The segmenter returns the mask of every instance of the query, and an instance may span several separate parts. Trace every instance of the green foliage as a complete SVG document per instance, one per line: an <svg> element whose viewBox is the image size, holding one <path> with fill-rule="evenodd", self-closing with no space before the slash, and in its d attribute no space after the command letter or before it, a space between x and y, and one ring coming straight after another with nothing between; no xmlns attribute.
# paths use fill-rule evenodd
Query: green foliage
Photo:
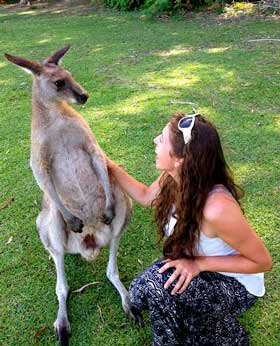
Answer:
<svg viewBox="0 0 280 346"><path fill-rule="evenodd" d="M126 11L133 10L140 10L144 14L151 16L155 16L163 14L173 14L184 11L206 9L219 13L226 12L226 14L235 15L256 13L258 7L264 12L262 1L258 6L254 1L238 2L236 3L232 0L104 0L107 6ZM277 13L277 9L265 7L266 11ZM270 1L274 0L267 0Z"/></svg>
<svg viewBox="0 0 280 346"><path fill-rule="evenodd" d="M154 16L155 15L160 14L164 12L171 11L173 7L173 5L172 0L146 0L142 7L142 9L145 11L143 12Z"/></svg>
<svg viewBox="0 0 280 346"><path fill-rule="evenodd" d="M138 9L144 13L150 15L155 16L160 14L165 13L169 14L174 13L179 10L189 10L198 8L202 6L208 6L213 4L216 0L105 0L105 2L108 6L113 7L120 10L133 10Z"/></svg>
<svg viewBox="0 0 280 346"><path fill-rule="evenodd" d="M169 14L167 15L173 14L181 10L193 10L202 7L208 6L213 4L216 0L105 0L105 3L109 6L121 10L125 10L125 11L138 9L144 14L151 16L155 16L163 14ZM217 4L221 0L217 0Z"/></svg>
<svg viewBox="0 0 280 346"><path fill-rule="evenodd" d="M144 1L145 0L105 0L106 4L111 7L121 10L133 10L139 8L143 5Z"/></svg>

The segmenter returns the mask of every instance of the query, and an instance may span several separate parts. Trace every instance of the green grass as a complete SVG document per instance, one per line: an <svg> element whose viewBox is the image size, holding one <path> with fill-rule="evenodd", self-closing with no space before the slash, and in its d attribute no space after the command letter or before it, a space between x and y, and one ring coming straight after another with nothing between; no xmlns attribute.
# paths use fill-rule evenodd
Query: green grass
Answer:
<svg viewBox="0 0 280 346"><path fill-rule="evenodd" d="M262 238L273 256L274 268L266 277L267 295L240 318L250 335L252 346L278 346L280 342L279 329L280 310L279 297L279 197L280 191L279 156L280 112L279 89L279 42L248 42L260 38L279 38L279 21L249 18L242 20L221 20L211 17L197 16L191 19L180 19L163 22L141 20L137 14L123 14L107 11L92 11L67 16L63 13L15 12L0 10L0 205L14 195L15 201L0 212L0 346L56 345L56 340L51 327L56 315L55 270L39 240L35 226L35 220L39 210L41 195L29 167L29 155L31 78L3 58L4 52L42 60L54 50L70 43L73 47L64 60L64 65L91 94L87 105L78 108L88 121L100 144L110 157L124 166L132 175L148 184L158 175L154 167L154 151L152 139L160 132L174 110L190 112L192 107L171 102L195 102L199 110L214 122L220 131L227 159L234 171L236 179L245 189L244 205L248 219ZM100 282L79 295L72 294L69 299L69 313L72 329L71 346L102 345L151 345L151 337L147 314L145 328L139 330L123 314L119 297L104 275L109 252L106 248L94 263L87 263L78 256L66 256L66 267L69 284L72 290L92 281ZM139 272L161 254L155 245L155 228L151 221L151 211L135 206L132 221L121 243L119 260L120 274L126 287ZM6 244L11 236L13 241Z"/></svg>

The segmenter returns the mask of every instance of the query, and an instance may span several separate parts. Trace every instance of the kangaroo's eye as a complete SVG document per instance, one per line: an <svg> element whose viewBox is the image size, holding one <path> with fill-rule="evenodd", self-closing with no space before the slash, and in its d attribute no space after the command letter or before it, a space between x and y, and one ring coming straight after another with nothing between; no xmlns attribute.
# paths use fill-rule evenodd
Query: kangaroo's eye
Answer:
<svg viewBox="0 0 280 346"><path fill-rule="evenodd" d="M61 88L65 86L65 80L58 80L53 83L59 88Z"/></svg>

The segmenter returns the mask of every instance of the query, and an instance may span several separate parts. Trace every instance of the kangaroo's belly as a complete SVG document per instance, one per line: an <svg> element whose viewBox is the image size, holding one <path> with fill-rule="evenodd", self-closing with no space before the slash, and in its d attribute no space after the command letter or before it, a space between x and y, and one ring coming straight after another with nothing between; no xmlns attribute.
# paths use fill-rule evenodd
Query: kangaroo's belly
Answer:
<svg viewBox="0 0 280 346"><path fill-rule="evenodd" d="M97 219L101 220L105 205L105 197L103 189L99 181L93 168L89 154L81 149L70 149L64 148L63 153L57 153L53 158L51 168L51 174L54 186L64 206L73 214L88 224L95 223Z"/></svg>

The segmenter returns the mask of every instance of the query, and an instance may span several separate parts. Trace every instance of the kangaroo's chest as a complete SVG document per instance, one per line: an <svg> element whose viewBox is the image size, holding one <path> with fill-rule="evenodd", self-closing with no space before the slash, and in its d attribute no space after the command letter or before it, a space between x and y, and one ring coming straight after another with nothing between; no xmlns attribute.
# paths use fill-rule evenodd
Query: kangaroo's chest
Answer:
<svg viewBox="0 0 280 346"><path fill-rule="evenodd" d="M67 119L58 119L45 126L32 128L31 139L31 158L30 162L32 169L35 174L42 169L46 169L57 156L66 157L78 149L82 148L85 140L86 134L83 128L79 127L75 122Z"/></svg>

